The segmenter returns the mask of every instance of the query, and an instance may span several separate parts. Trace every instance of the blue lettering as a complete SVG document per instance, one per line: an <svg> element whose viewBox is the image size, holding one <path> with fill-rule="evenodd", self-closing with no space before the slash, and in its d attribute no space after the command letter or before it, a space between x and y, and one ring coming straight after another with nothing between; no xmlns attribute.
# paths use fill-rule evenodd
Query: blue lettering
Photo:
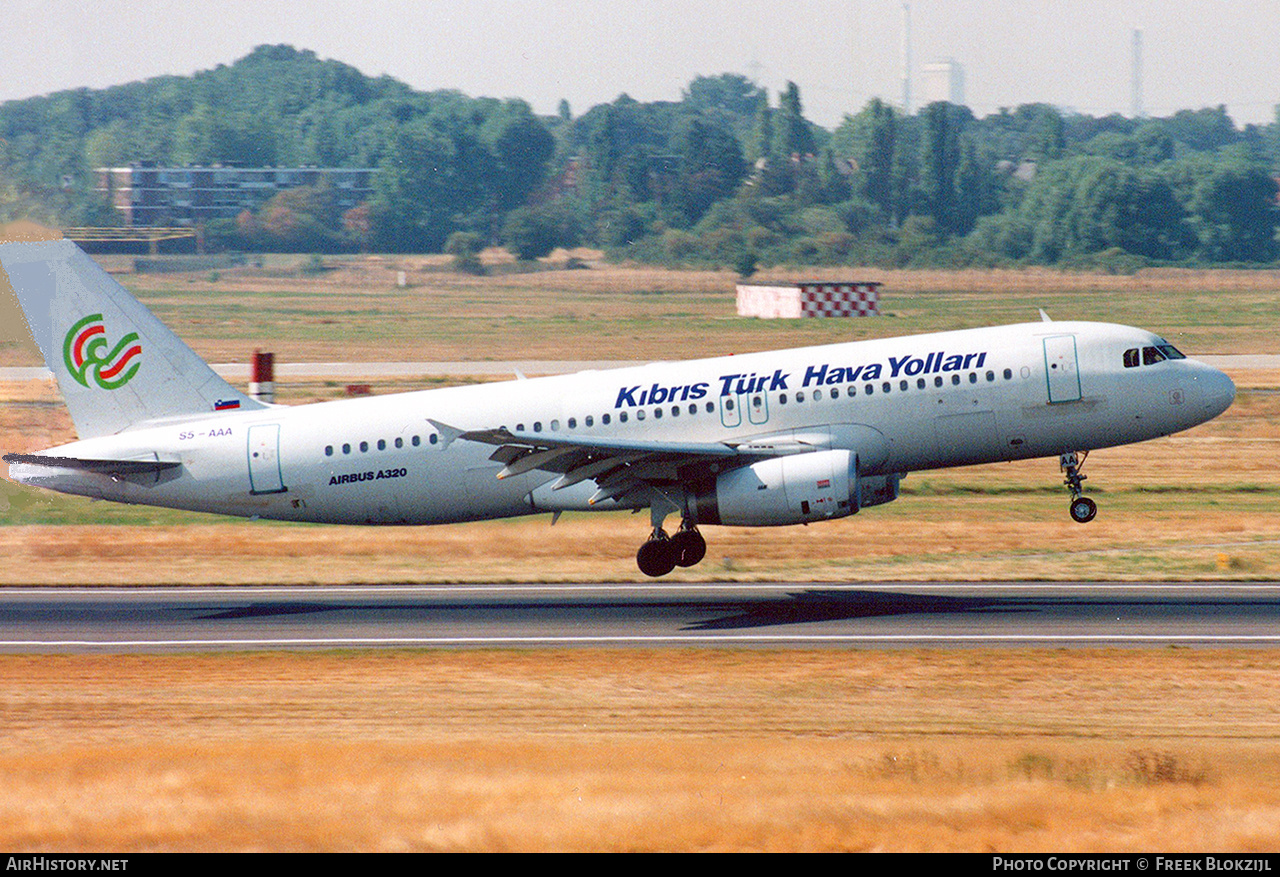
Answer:
<svg viewBox="0 0 1280 877"><path fill-rule="evenodd" d="M621 388L615 404L615 408L623 407L624 403L629 407L635 407L637 404L633 394L639 390L639 386L628 388Z"/></svg>
<svg viewBox="0 0 1280 877"><path fill-rule="evenodd" d="M824 383L828 369L828 365L824 364L821 367L811 366L807 368L802 386L807 387L812 383L816 383L820 385Z"/></svg>

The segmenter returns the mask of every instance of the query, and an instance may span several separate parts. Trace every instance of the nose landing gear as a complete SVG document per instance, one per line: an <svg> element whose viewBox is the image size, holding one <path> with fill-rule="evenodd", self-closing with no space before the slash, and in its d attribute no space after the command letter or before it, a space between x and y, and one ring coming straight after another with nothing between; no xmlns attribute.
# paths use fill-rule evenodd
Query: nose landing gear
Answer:
<svg viewBox="0 0 1280 877"><path fill-rule="evenodd" d="M1072 519L1081 524L1091 522L1097 514L1097 505L1092 499L1083 495L1082 482L1087 478L1079 472L1088 456L1088 451L1079 454L1073 452L1060 455L1060 468L1065 474L1064 483L1071 492L1072 497L1069 509Z"/></svg>

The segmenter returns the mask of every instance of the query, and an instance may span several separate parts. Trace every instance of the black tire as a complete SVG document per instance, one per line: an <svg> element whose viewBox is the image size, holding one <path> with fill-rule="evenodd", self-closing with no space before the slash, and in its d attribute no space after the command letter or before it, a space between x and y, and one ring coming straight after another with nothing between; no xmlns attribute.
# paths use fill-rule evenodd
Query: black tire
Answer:
<svg viewBox="0 0 1280 877"><path fill-rule="evenodd" d="M672 545L672 540L665 539L651 539L642 544L637 552L636 558L639 569L646 575L652 577L659 577L670 573L675 567L677 554Z"/></svg>
<svg viewBox="0 0 1280 877"><path fill-rule="evenodd" d="M691 567L699 563L705 557L707 546L705 540L697 530L690 529L677 531L670 540L675 558L675 564L682 567Z"/></svg>
<svg viewBox="0 0 1280 877"><path fill-rule="evenodd" d="M1095 502L1091 499L1087 497L1078 497L1070 504L1070 512L1072 519L1081 524L1091 522L1097 514L1097 507Z"/></svg>

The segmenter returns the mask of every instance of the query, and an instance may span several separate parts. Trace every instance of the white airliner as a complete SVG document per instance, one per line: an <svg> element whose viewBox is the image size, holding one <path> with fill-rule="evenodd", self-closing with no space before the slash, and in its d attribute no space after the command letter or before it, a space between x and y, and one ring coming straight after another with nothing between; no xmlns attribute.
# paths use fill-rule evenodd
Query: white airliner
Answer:
<svg viewBox="0 0 1280 877"><path fill-rule="evenodd" d="M231 386L79 249L68 241L0 244L0 264L16 292L34 337L65 398L81 440L34 454L7 454L11 478L17 482L106 500L269 519L350 524L436 524L571 510L651 509L652 533L636 553L639 568L652 577L700 562L707 549L699 525L773 526L840 518L898 498L900 478L912 471L1028 458L1059 457L1075 521L1091 521L1097 505L1082 493L1081 463L1087 451L1165 436L1210 420L1232 405L1236 387L1222 372L1188 358L1152 332L1113 324L1049 321L812 347L295 406L266 405ZM662 526L671 514L681 517L679 530L668 537Z"/></svg>

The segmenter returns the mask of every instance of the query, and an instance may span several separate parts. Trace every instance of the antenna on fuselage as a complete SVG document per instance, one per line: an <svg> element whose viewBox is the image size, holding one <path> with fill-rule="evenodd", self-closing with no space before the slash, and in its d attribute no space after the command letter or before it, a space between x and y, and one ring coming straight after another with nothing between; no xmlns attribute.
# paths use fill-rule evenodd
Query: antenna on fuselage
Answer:
<svg viewBox="0 0 1280 877"><path fill-rule="evenodd" d="M1040 307L1039 312L1042 321L1047 322L1052 322L1052 320L1042 307L1041 309Z"/></svg>

